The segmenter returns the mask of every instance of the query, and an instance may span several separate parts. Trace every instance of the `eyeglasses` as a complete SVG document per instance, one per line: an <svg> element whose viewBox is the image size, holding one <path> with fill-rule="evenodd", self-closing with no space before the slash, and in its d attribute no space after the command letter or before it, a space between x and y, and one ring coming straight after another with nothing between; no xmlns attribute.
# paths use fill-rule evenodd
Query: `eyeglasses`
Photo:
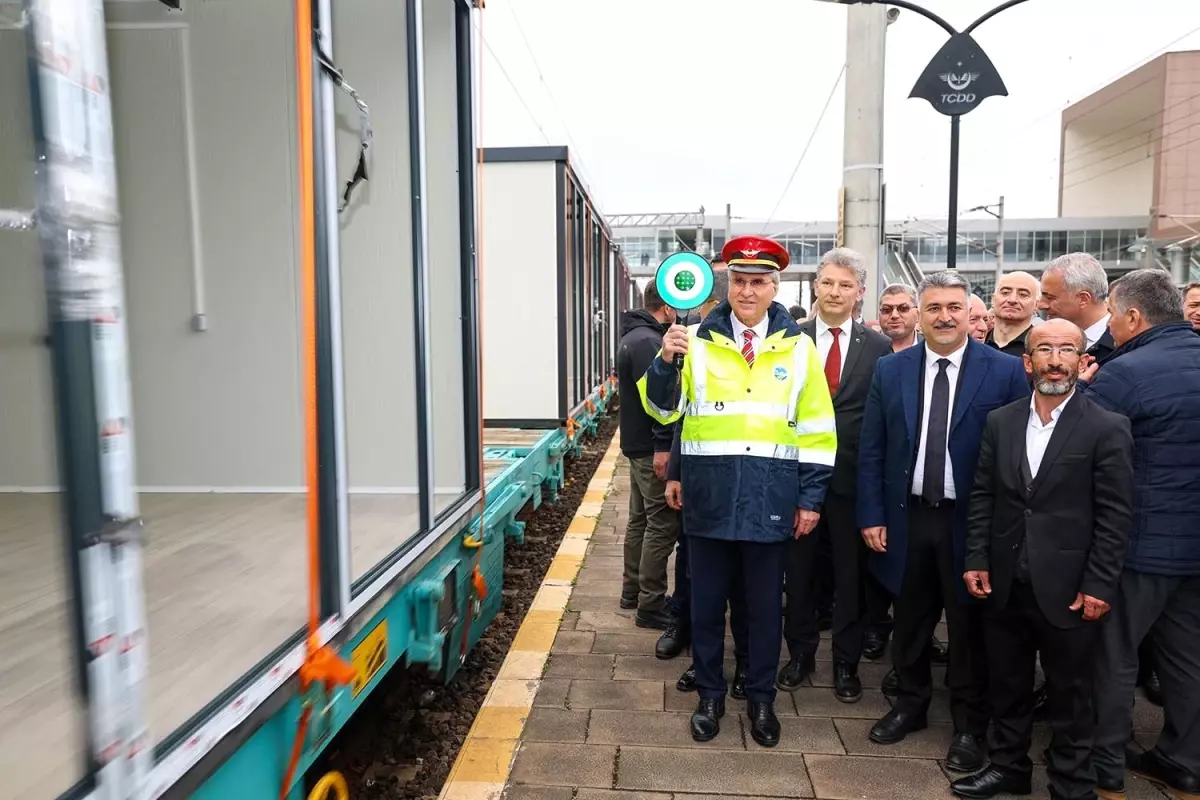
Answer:
<svg viewBox="0 0 1200 800"><path fill-rule="evenodd" d="M1034 348L1033 352L1042 356L1048 356L1056 352L1061 355L1069 357L1080 354L1080 349L1073 345L1056 346L1046 345L1040 345Z"/></svg>
<svg viewBox="0 0 1200 800"><path fill-rule="evenodd" d="M905 304L896 306L884 305L880 305L880 315L885 317L890 315L894 312L903 315L908 313L914 308L910 305Z"/></svg>
<svg viewBox="0 0 1200 800"><path fill-rule="evenodd" d="M772 282L768 279L756 277L757 278L746 278L738 276L732 278L731 282L735 287L742 288L748 286L756 292Z"/></svg>

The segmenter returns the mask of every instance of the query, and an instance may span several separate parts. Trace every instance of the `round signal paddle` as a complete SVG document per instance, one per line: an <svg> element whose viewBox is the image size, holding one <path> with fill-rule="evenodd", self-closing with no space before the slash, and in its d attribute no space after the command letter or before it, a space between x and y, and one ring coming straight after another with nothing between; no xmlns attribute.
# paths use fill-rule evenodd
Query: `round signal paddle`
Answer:
<svg viewBox="0 0 1200 800"><path fill-rule="evenodd" d="M697 253L691 252L677 252L663 260L656 271L655 282L659 294L665 304L678 311L687 311L698 307L708 300L713 288L713 271L709 262ZM675 367L682 367L683 355L675 355Z"/></svg>

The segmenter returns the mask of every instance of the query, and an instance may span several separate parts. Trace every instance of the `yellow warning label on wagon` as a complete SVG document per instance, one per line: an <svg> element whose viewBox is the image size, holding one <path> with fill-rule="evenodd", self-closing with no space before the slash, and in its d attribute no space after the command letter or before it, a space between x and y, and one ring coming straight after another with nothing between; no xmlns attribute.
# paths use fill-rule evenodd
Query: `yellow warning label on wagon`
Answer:
<svg viewBox="0 0 1200 800"><path fill-rule="evenodd" d="M352 684L352 696L356 698L387 663L387 622L385 618L353 649L351 661L356 673Z"/></svg>

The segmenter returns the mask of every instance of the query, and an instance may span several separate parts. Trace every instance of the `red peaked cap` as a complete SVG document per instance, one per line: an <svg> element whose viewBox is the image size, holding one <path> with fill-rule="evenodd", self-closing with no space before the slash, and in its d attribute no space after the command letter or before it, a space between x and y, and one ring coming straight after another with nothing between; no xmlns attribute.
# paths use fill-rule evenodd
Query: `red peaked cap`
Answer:
<svg viewBox="0 0 1200 800"><path fill-rule="evenodd" d="M721 255L729 269L736 271L769 273L774 270L783 271L790 264L790 257L787 249L773 239L751 235L732 237L723 247Z"/></svg>

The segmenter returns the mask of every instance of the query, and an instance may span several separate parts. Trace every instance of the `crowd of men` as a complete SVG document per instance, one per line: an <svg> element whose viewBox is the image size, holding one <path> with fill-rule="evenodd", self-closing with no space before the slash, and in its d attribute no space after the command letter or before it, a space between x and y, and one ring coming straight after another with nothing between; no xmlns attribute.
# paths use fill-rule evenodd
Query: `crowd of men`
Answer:
<svg viewBox="0 0 1200 800"><path fill-rule="evenodd" d="M1034 718L1046 720L1053 736L1045 755L1052 798L1124 798L1127 769L1183 796L1200 794L1200 527L1194 513L1200 490L1200 283L1179 289L1162 269L1135 269L1111 284L1094 257L1076 252L1054 260L1039 277L1013 271L997 282L990 309L956 270L932 273L917 287L890 285L880 295L877 322L861 319L868 273L859 254L841 247L826 253L817 269L811 315L775 302L789 252L771 238L731 238L714 262L713 290L705 305L680 318L648 284L642 309L627 313L619 355L622 449L631 463L631 491L621 608L636 609L636 625L661 631L656 656L692 655L676 687L700 697L689 727L697 742L718 736L727 696L747 703L751 737L766 748L780 741L775 695L809 683L823 628L831 628L834 695L848 704L863 698L859 663L890 655L891 668L881 688L893 706L869 731L872 742L888 746L925 727L934 690L933 664L944 664L954 729L944 764L963 775L951 787L960 798L1031 793L1031 741ZM1164 727L1150 751L1130 746L1136 686L1164 708ZM727 609L736 663L730 684L723 670ZM668 561L675 548L674 591L668 595ZM948 642L934 635L944 619Z"/></svg>

